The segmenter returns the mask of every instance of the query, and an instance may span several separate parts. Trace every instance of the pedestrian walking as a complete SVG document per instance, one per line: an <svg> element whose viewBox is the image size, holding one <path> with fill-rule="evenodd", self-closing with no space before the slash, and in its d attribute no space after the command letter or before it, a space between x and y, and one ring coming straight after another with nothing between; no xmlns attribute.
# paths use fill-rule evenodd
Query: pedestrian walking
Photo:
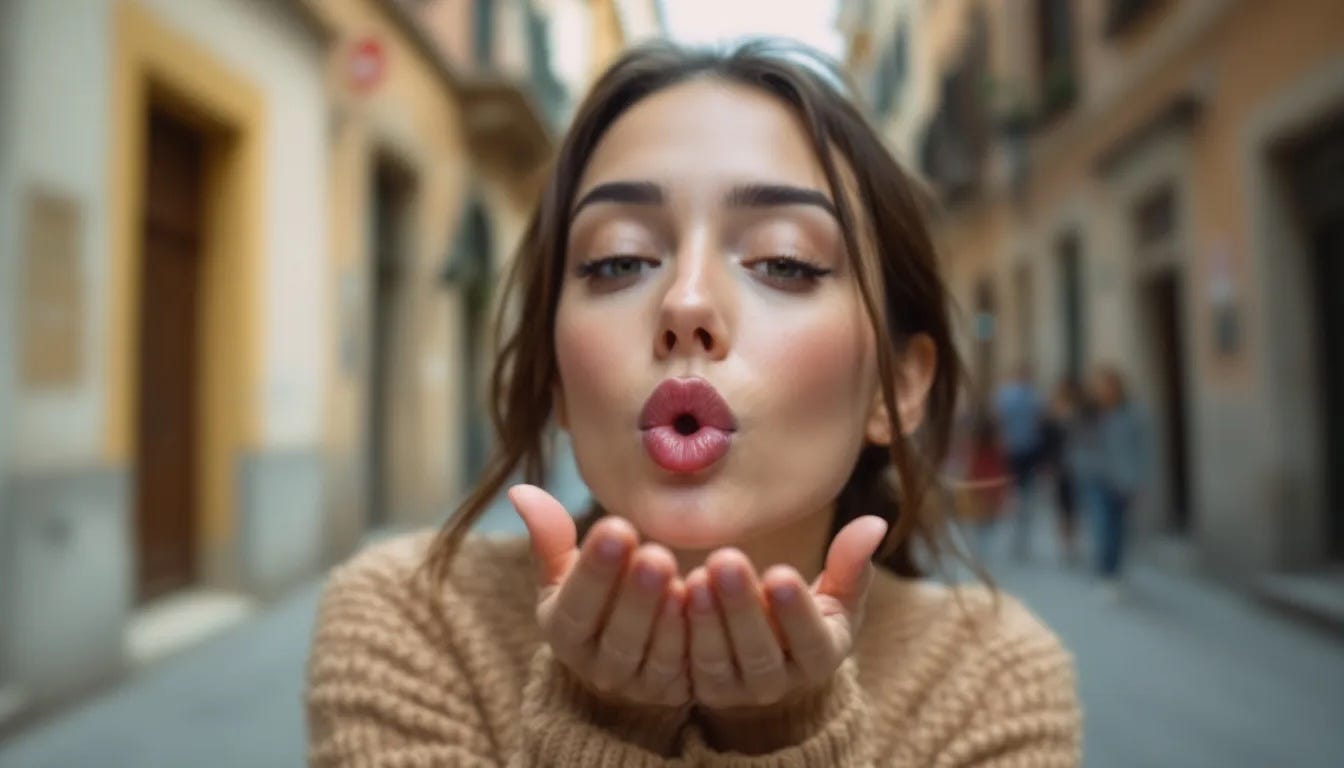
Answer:
<svg viewBox="0 0 1344 768"><path fill-rule="evenodd" d="M1131 399L1123 376L1117 368L1107 366L1098 369L1091 378L1091 393L1097 405L1095 473L1091 483L1095 521L1097 571L1111 597L1119 597L1119 583L1128 542L1129 514L1135 499L1142 490L1148 467L1148 451L1145 425L1138 407Z"/></svg>
<svg viewBox="0 0 1344 768"><path fill-rule="evenodd" d="M1040 462L1043 439L1044 406L1026 365L1015 368L1013 377L1000 388L995 397L995 410L1015 489L1013 555L1020 560L1028 559L1030 547L1033 482Z"/></svg>
<svg viewBox="0 0 1344 768"><path fill-rule="evenodd" d="M1042 450L1042 465L1050 471L1054 492L1058 542L1062 560L1069 565L1077 564L1079 558L1077 538L1078 522L1078 510L1081 505L1078 460L1089 436L1082 433L1091 427L1083 421L1089 417L1084 412L1081 388L1074 377L1064 377L1055 387L1043 425Z"/></svg>

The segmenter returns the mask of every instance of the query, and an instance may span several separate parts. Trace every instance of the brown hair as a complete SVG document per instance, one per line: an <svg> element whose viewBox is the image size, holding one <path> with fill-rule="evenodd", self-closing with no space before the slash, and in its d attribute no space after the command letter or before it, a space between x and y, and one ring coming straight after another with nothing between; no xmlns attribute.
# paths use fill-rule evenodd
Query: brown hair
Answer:
<svg viewBox="0 0 1344 768"><path fill-rule="evenodd" d="M951 338L948 298L926 222L927 210L921 190L897 163L846 93L846 81L832 62L803 47L760 40L727 51L690 50L662 42L633 49L608 68L578 109L509 271L497 317L498 354L493 371L489 409L499 442L480 482L443 526L427 556L432 578L443 579L455 550L491 500L520 468L525 482L540 484L546 472L545 438L552 413L553 384L557 375L554 328L568 237L569 213L583 169L605 131L627 110L653 92L694 78L707 77L760 89L784 101L801 118L834 196L847 257L854 267L866 312L876 332L878 371L894 438L890 447L865 446L839 496L832 536L846 523L866 513L881 516L890 523L888 535L874 561L903 576L921 575L912 550L916 542L936 560L946 545L944 505L935 503L936 470L946 455L962 369ZM937 361L923 421L913 440L904 439L895 400L897 362L909 338L924 333L937 348ZM874 252L877 274L864 268L861 248Z"/></svg>

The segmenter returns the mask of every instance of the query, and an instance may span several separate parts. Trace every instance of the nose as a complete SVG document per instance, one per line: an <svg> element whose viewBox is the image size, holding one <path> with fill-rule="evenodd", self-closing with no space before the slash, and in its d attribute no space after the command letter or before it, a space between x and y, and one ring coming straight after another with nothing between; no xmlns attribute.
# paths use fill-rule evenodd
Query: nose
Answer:
<svg viewBox="0 0 1344 768"><path fill-rule="evenodd" d="M730 346L723 282L717 273L721 259L711 248L691 246L684 249L675 259L676 278L663 296L659 314L658 332L655 339L655 356L660 360L675 356L702 356L714 361L725 357Z"/></svg>

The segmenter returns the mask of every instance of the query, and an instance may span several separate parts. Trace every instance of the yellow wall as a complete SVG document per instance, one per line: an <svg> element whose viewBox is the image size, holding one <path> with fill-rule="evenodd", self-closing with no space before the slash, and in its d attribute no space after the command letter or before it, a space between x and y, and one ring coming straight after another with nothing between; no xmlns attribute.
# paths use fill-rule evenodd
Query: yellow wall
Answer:
<svg viewBox="0 0 1344 768"><path fill-rule="evenodd" d="M235 511L233 468L238 453L253 444L257 433L255 388L258 384L258 330L264 321L255 314L263 204L265 104L254 87L221 64L204 48L158 23L151 14L131 0L115 2L111 98L110 240L111 288L110 313L107 325L109 360L107 423L104 440L106 459L117 465L134 461L137 390L138 315L146 120L151 103L173 110L200 125L210 135L206 184L208 206L201 277L203 321L200 326L198 391L199 433L199 541L208 559L231 538Z"/></svg>
<svg viewBox="0 0 1344 768"><path fill-rule="evenodd" d="M335 113L331 152L331 233L333 274L348 284L334 286L332 315L338 328L349 324L351 311L361 315L352 327L367 333L371 293L368 277L373 264L367 221L372 201L369 196L376 157L385 152L410 169L416 179L405 289L397 314L406 330L393 353L397 362L391 383L389 490L395 507L388 516L403 523L421 523L441 511L460 489L460 447L458 302L455 294L436 280L450 247L469 184L469 171L455 93L376 3L365 0L333 0L316 7L337 33L329 79ZM333 468L334 537L331 546L336 553L348 549L363 527L362 490L356 480L366 435L368 338L359 339L361 365L351 370L342 365L339 354L333 354L327 417L327 453ZM358 94L350 90L343 65L350 43L369 35L380 41L387 52L386 78L372 93ZM350 307L351 286L358 296Z"/></svg>

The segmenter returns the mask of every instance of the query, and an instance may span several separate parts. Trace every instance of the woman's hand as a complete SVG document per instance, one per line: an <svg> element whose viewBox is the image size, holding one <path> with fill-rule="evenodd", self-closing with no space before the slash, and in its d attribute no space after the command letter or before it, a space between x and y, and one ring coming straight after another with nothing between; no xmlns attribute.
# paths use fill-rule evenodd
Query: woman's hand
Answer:
<svg viewBox="0 0 1344 768"><path fill-rule="evenodd" d="M884 520L868 515L850 523L835 537L828 552L823 572L809 590L796 570L788 566L771 566L759 581L748 558L734 549L719 550L687 577L690 667L694 699L710 709L768 706L821 689L850 653L861 622L866 593L873 577L872 557L888 530Z"/></svg>
<svg viewBox="0 0 1344 768"><path fill-rule="evenodd" d="M676 563L671 553L657 544L640 545L634 528L625 520L609 516L595 523L579 550L574 522L560 503L543 490L531 485L518 485L509 490L509 498L528 528L540 584L536 619L555 656L577 677L606 698L622 702L676 706L689 701L690 689L685 660L684 588L677 576Z"/></svg>

